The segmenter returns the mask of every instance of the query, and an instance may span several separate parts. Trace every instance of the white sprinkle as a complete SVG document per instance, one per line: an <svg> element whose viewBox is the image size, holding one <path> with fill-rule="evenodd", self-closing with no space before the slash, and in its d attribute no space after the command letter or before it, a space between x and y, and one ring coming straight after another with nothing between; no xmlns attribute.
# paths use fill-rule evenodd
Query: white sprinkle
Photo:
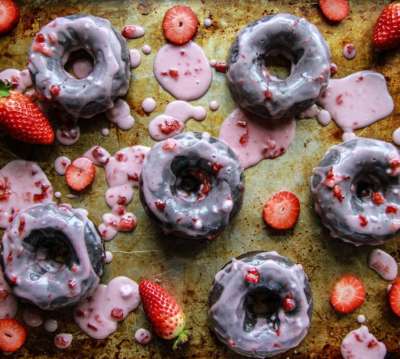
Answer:
<svg viewBox="0 0 400 359"><path fill-rule="evenodd" d="M149 55L151 53L152 49L150 45L147 44L143 45L142 50L142 51L145 55Z"/></svg>
<svg viewBox="0 0 400 359"><path fill-rule="evenodd" d="M204 26L207 28L211 26L212 26L213 22L211 18L206 18L204 21Z"/></svg>
<svg viewBox="0 0 400 359"><path fill-rule="evenodd" d="M101 130L101 134L104 136L108 136L110 133L110 132L109 128L104 128Z"/></svg>
<svg viewBox="0 0 400 359"><path fill-rule="evenodd" d="M133 293L133 289L131 285L122 285L120 289L120 295L125 299L129 298Z"/></svg>
<svg viewBox="0 0 400 359"><path fill-rule="evenodd" d="M148 330L143 328L138 328L140 329L136 330L135 335L134 334L135 339L138 343L143 345L147 344L151 341L152 337L152 335Z"/></svg>
<svg viewBox="0 0 400 359"><path fill-rule="evenodd" d="M209 102L209 108L211 111L215 111L219 109L220 105L218 101L214 100L213 100Z"/></svg>
<svg viewBox="0 0 400 359"><path fill-rule="evenodd" d="M49 332L54 332L56 331L58 327L58 323L57 320L53 319L49 319L45 321L44 326L45 330Z"/></svg>
<svg viewBox="0 0 400 359"><path fill-rule="evenodd" d="M361 324L365 323L366 319L365 315L360 314L360 315L357 316L357 322Z"/></svg>
<svg viewBox="0 0 400 359"><path fill-rule="evenodd" d="M105 254L105 263L109 264L110 263L111 263L113 259L113 255L111 251L106 251Z"/></svg>
<svg viewBox="0 0 400 359"><path fill-rule="evenodd" d="M62 196L61 192L58 191L54 193L55 198L59 199L59 198L63 197Z"/></svg>

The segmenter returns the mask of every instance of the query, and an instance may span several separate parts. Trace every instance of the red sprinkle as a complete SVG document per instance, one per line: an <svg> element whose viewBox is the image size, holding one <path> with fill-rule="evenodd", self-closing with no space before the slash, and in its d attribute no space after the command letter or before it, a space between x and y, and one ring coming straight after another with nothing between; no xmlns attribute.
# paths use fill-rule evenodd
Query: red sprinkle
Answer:
<svg viewBox="0 0 400 359"><path fill-rule="evenodd" d="M240 136L239 143L242 145L244 145L248 143L249 135L247 130L241 137Z"/></svg>
<svg viewBox="0 0 400 359"><path fill-rule="evenodd" d="M368 221L366 217L362 215L359 215L360 226L365 227L368 225Z"/></svg>
<svg viewBox="0 0 400 359"><path fill-rule="evenodd" d="M176 145L175 141L170 141L172 140L168 141L167 141L163 144L162 149L167 152L173 151L175 149Z"/></svg>
<svg viewBox="0 0 400 359"><path fill-rule="evenodd" d="M111 312L112 319L113 318L117 320L120 321L124 319L124 313L123 309L119 308L113 308Z"/></svg>
<svg viewBox="0 0 400 359"><path fill-rule="evenodd" d="M135 36L136 31L136 27L133 25L127 25L122 29L121 33L124 38L129 39L133 39Z"/></svg>
<svg viewBox="0 0 400 359"><path fill-rule="evenodd" d="M290 312L294 310L296 306L296 302L295 301L292 297L288 296L286 297L285 297L282 303L282 308L283 308L285 312Z"/></svg>
<svg viewBox="0 0 400 359"><path fill-rule="evenodd" d="M162 212L163 212L166 206L166 203L160 200L156 200L158 201L155 201L155 205L158 210Z"/></svg>
<svg viewBox="0 0 400 359"><path fill-rule="evenodd" d="M339 105L343 104L343 95L338 95L336 98L336 104Z"/></svg>
<svg viewBox="0 0 400 359"><path fill-rule="evenodd" d="M241 120L237 121L236 125L240 127L245 128L247 127L247 122L245 121L244 121Z"/></svg>
<svg viewBox="0 0 400 359"><path fill-rule="evenodd" d="M60 96L59 95L61 90L59 86L57 85L51 85L50 90L49 90L51 95L54 97Z"/></svg>
<svg viewBox="0 0 400 359"><path fill-rule="evenodd" d="M220 62L217 62L213 65L212 66L216 71L222 73L226 73L228 69L228 67L226 63L224 62L218 61Z"/></svg>
<svg viewBox="0 0 400 359"><path fill-rule="evenodd" d="M181 125L179 121L175 119L171 119L171 120L168 119L163 122L164 123L159 124L159 128L162 133L166 135L168 135L180 129L181 127Z"/></svg>
<svg viewBox="0 0 400 359"><path fill-rule="evenodd" d="M35 38L35 41L39 43L41 43L45 42L46 38L45 40L45 35L41 33L38 33Z"/></svg>
<svg viewBox="0 0 400 359"><path fill-rule="evenodd" d="M397 207L396 207L392 205L388 205L386 208L385 212L388 214L396 214L397 212Z"/></svg>
<svg viewBox="0 0 400 359"><path fill-rule="evenodd" d="M212 165L212 169L214 173L218 173L224 166L222 164L215 162Z"/></svg>
<svg viewBox="0 0 400 359"><path fill-rule="evenodd" d="M271 100L272 98L272 92L269 90L265 90L264 92L264 96L265 100Z"/></svg>
<svg viewBox="0 0 400 359"><path fill-rule="evenodd" d="M340 201L338 202L342 202L344 200L344 196L342 192L341 187L339 185L335 185L333 188L333 193L334 197L335 197Z"/></svg>
<svg viewBox="0 0 400 359"><path fill-rule="evenodd" d="M379 206L380 205L384 203L385 199L381 193L379 192L373 192L372 195L372 199L373 203Z"/></svg>
<svg viewBox="0 0 400 359"><path fill-rule="evenodd" d="M260 279L260 274L257 268L252 268L248 270L245 276L245 280L247 283L251 283L255 284L259 283Z"/></svg>
<svg viewBox="0 0 400 359"><path fill-rule="evenodd" d="M18 229L18 233L21 235L24 231L26 222L24 217L21 216L20 219Z"/></svg>
<svg viewBox="0 0 400 359"><path fill-rule="evenodd" d="M170 69L168 72L169 76L174 79L178 79L179 78L179 74L178 70L174 69Z"/></svg>

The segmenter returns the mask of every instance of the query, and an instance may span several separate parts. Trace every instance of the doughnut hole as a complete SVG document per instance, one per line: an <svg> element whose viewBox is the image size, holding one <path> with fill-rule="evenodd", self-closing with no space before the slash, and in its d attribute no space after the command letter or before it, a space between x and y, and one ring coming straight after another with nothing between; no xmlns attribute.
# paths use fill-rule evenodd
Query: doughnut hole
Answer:
<svg viewBox="0 0 400 359"><path fill-rule="evenodd" d="M283 80L289 77L292 71L292 66L293 60L286 54L274 51L266 55L265 60L263 72L265 77L268 74L273 77L278 79Z"/></svg>
<svg viewBox="0 0 400 359"><path fill-rule="evenodd" d="M212 188L214 187L216 180L208 161L200 158L191 158L183 156L178 156L171 162L171 169L175 176L175 181L171 185L171 191L173 195L190 202L200 201L207 197Z"/></svg>
<svg viewBox="0 0 400 359"><path fill-rule="evenodd" d="M83 79L89 76L92 72L94 68L94 61L93 57L89 52L84 49L80 49L73 51L66 55L64 67L65 71L69 73L73 77L77 79Z"/></svg>
<svg viewBox="0 0 400 359"><path fill-rule="evenodd" d="M65 234L61 231L50 228L44 228L46 229L34 230L23 240L24 249L31 253L34 257L35 264L38 274L43 274L48 272L55 273L66 267L71 269L74 264L79 264L79 261L75 252L70 242ZM38 275L38 278L30 278L33 280L38 279L41 277Z"/></svg>
<svg viewBox="0 0 400 359"><path fill-rule="evenodd" d="M281 306L281 295L277 290L273 290L266 288L255 288L246 295L244 302L244 308L246 316L246 319L244 323L244 331L250 331L255 327L258 320L266 321L271 328L275 330L279 329L279 323L278 312Z"/></svg>

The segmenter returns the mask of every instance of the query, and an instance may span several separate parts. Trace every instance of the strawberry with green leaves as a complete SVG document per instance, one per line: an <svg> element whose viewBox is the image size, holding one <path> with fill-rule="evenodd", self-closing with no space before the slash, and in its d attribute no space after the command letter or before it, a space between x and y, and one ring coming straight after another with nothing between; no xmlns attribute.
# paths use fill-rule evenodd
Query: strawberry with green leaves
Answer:
<svg viewBox="0 0 400 359"><path fill-rule="evenodd" d="M142 280L139 285L139 290L144 310L153 327L155 333L163 339L170 340L174 339L173 350L188 340L188 332L185 328L185 316L181 307L176 301L174 297L159 285L149 280Z"/></svg>
<svg viewBox="0 0 400 359"><path fill-rule="evenodd" d="M0 80L0 127L13 138L25 142L35 144L53 144L55 137L54 131L49 121L45 116L37 104L23 94L16 91L11 90L11 86Z"/></svg>

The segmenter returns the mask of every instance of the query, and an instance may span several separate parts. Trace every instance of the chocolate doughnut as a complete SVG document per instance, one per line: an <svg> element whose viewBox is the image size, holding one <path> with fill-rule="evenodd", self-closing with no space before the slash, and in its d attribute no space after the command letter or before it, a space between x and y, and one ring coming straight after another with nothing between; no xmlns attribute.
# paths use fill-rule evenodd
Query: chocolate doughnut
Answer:
<svg viewBox="0 0 400 359"><path fill-rule="evenodd" d="M3 247L2 257L5 277L11 285L13 294L22 299L36 305L44 310L53 310L75 304L96 288L103 271L105 253L102 241L93 224L87 217L84 210L73 209L66 205L58 205L50 203L31 207L19 213L4 234L2 243Z"/></svg>
<svg viewBox="0 0 400 359"><path fill-rule="evenodd" d="M150 217L154 219L164 232L182 238L211 239L215 237L225 228L241 206L244 187L243 178L243 171L234 152L224 143L206 133L186 132L156 144L149 152L143 166L140 179L140 197L143 205Z"/></svg>
<svg viewBox="0 0 400 359"><path fill-rule="evenodd" d="M264 17L250 24L240 32L231 48L228 60L228 68L227 77L230 90L235 101L242 109L266 120L274 120L294 117L313 105L327 86L330 75L330 51L324 39L316 27L303 18L288 14L278 14ZM281 55L291 62L291 74L285 79L278 79L270 74L265 66L266 56Z"/></svg>
<svg viewBox="0 0 400 359"><path fill-rule="evenodd" d="M128 89L130 76L129 53L125 39L114 29L108 20L90 15L73 15L57 18L42 28L35 38L30 49L29 62L28 66L36 90L40 95L54 103L75 118L89 118L112 107L117 98L126 94ZM93 70L87 77L80 79L76 78L67 72L64 67L72 53L83 49L93 58Z"/></svg>
<svg viewBox="0 0 400 359"><path fill-rule="evenodd" d="M209 298L209 318L210 326L220 341L237 353L249 357L260 358L271 357L285 352L297 346L307 334L311 322L312 306L312 296L308 279L301 265L295 264L288 259L275 252L250 252L233 259L226 264L216 275Z"/></svg>
<svg viewBox="0 0 400 359"><path fill-rule="evenodd" d="M311 189L314 200L315 208L321 219L322 223L329 231L331 236L356 245L378 245L393 237L400 230L400 184L399 180L400 170L400 157L398 149L392 144L378 140L363 138L357 138L335 146L328 150L318 167L314 168L311 180Z"/></svg>

